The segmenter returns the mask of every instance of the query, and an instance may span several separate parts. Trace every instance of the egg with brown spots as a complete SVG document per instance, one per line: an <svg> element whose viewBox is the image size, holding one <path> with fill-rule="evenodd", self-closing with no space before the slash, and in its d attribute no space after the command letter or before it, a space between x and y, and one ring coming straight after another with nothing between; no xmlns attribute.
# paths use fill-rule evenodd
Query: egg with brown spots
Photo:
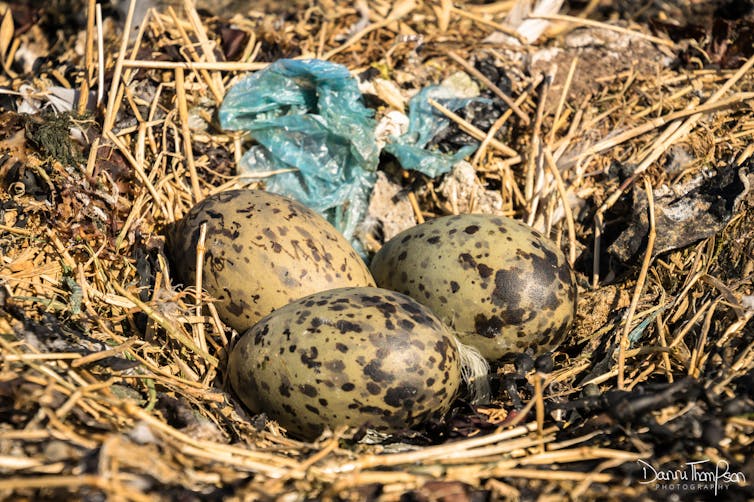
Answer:
<svg viewBox="0 0 754 502"><path fill-rule="evenodd" d="M267 414L296 436L312 440L326 428L333 429L341 425L364 426L385 432L392 432L416 426L447 412L459 388L461 377L458 342L430 310L408 296L378 288L340 288L307 296L274 311L245 333L231 351L228 370L232 388L244 404L254 412Z"/></svg>
<svg viewBox="0 0 754 502"><path fill-rule="evenodd" d="M224 322L239 331L244 331L273 310L294 300L315 292L346 286L373 286L374 282L369 270L344 237L322 217L302 204L279 195L263 191L246 189L226 191L209 196L192 208L186 216L167 231L167 248L177 280L188 286L195 284L197 249L202 223L207 225L203 262L202 287L214 298L218 314Z"/></svg>
<svg viewBox="0 0 754 502"><path fill-rule="evenodd" d="M378 286L407 294L428 307L455 332L461 342L476 347L488 360L498 360L530 348L538 354L552 349L562 342L575 316L577 289L574 275L563 254L555 244L530 227L511 219L492 215L465 214L437 218L408 229L387 242L373 258L371 269Z"/></svg>

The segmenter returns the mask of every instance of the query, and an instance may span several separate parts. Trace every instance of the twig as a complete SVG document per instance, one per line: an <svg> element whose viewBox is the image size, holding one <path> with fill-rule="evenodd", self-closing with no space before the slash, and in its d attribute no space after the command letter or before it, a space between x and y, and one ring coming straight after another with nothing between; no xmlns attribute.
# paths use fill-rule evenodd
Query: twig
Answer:
<svg viewBox="0 0 754 502"><path fill-rule="evenodd" d="M121 353L129 349L141 341L136 339L132 339L114 348L92 353L79 358L70 364L74 368L92 363Z"/></svg>
<svg viewBox="0 0 754 502"><path fill-rule="evenodd" d="M754 92L741 92L729 98L715 102L708 102L704 104L658 117L615 136L610 137L592 146L586 151L578 156L583 157L605 151L629 140L656 129L676 120L706 113L730 107L731 105L743 102L754 98Z"/></svg>
<svg viewBox="0 0 754 502"><path fill-rule="evenodd" d="M452 120L457 123L462 130L481 142L487 135L482 131L464 119L436 101L432 98L428 98L429 104ZM489 144L505 155L511 157L517 155L516 151L496 139L490 139Z"/></svg>
<svg viewBox="0 0 754 502"><path fill-rule="evenodd" d="M668 127L669 134L661 136L654 144L650 152L635 169L633 174L627 181L626 188L636 179L673 144L689 133L701 118L701 114L693 114L687 118L683 123L679 123L679 120L673 121ZM722 96L754 66L754 56L753 56L705 102L705 105L710 105L719 101ZM609 207L616 202L619 195L617 190L607 201L610 202Z"/></svg>
<svg viewBox="0 0 754 502"><path fill-rule="evenodd" d="M33 477L23 476L5 478L0 480L0 490L6 491L11 490L38 489L71 488L93 487L106 493L110 492L113 481L101 476L76 474L78 475L45 475ZM130 490L123 495L135 501L150 501L152 499L133 490Z"/></svg>
<svg viewBox="0 0 754 502"><path fill-rule="evenodd" d="M198 61L200 58L193 46L191 41L186 31L181 25L173 8L168 6L168 12L173 19L175 25L184 43L186 49L194 61ZM199 72L213 95L217 104L221 103L223 98L223 93L216 83L213 78L206 69L200 69ZM215 62L214 59L209 62ZM176 69L176 74L178 70Z"/></svg>
<svg viewBox="0 0 754 502"><path fill-rule="evenodd" d="M285 468L292 469L298 465L297 461L281 455L276 455L263 451L259 451L193 438L156 418L151 414L141 409L132 402L124 401L122 405L126 413L149 424L154 429L183 444L192 454L231 464L242 465L274 478L282 476Z"/></svg>
<svg viewBox="0 0 754 502"><path fill-rule="evenodd" d="M123 60L123 67L130 68L173 70L177 68L182 68L189 71L209 70L235 72L248 71L256 71L266 68L271 63L257 62L205 62L199 61L195 62L183 61L160 61L129 59Z"/></svg>
<svg viewBox="0 0 754 502"><path fill-rule="evenodd" d="M407 197L412 207L417 223L422 224L425 220L415 194L413 191L408 191Z"/></svg>
<svg viewBox="0 0 754 502"><path fill-rule="evenodd" d="M497 132L512 115L513 113L512 108L507 108L490 128L485 138L481 143L473 159L472 163L478 166L482 157L486 151L490 141L492 140ZM542 77L541 74L527 89L527 90L519 95L515 102L518 107L525 102L529 96L529 89L535 89L541 81ZM517 154L516 156L506 161L510 164L514 159L518 159L518 163L522 159Z"/></svg>
<svg viewBox="0 0 754 502"><path fill-rule="evenodd" d="M514 38L523 45L529 45L527 40L515 29L511 27L502 24L485 18L468 11L455 7L454 7L452 12L458 15L477 22L492 28Z"/></svg>
<svg viewBox="0 0 754 502"><path fill-rule="evenodd" d="M548 143L553 144L556 131L557 125L560 120L561 116L573 78L579 58L576 55L572 60L563 87L560 98L557 105L555 113L553 117L553 125L548 137Z"/></svg>
<svg viewBox="0 0 754 502"><path fill-rule="evenodd" d="M327 52L321 59L328 60L335 55L349 48L370 33L379 29L384 28L401 19L410 13L416 8L416 4L414 0L408 0L400 2L396 2L387 18L375 23L370 24L358 32L354 34L344 43L338 47Z"/></svg>
<svg viewBox="0 0 754 502"><path fill-rule="evenodd" d="M51 353L33 353L11 354L3 354L3 360L7 362L30 361L42 360L46 361L65 360L75 360L82 357L80 353L58 352Z"/></svg>
<svg viewBox="0 0 754 502"><path fill-rule="evenodd" d="M194 202L199 202L203 198L193 154L193 150L191 134L189 126L189 120L184 81L184 72L183 68L175 68L176 97L183 139L182 143L184 155L189 172Z"/></svg>
<svg viewBox="0 0 754 502"><path fill-rule="evenodd" d="M206 60L211 63L216 62L215 54L209 40L204 26L198 14L193 0L184 0L184 8L188 17L192 27L197 36ZM222 80L219 74L215 73L212 77L214 81L209 87L213 93L218 104L221 102L224 95L224 88ZM193 48L188 49L193 51Z"/></svg>
<svg viewBox="0 0 754 502"><path fill-rule="evenodd" d="M97 86L97 106L100 106L104 97L106 68L105 68L104 45L103 22L101 4L97 2L96 9L97 39L98 60L97 69L98 88Z"/></svg>
<svg viewBox="0 0 754 502"><path fill-rule="evenodd" d="M199 238L196 249L196 268L195 291L195 304L196 314L200 319L202 316L202 291L203 269L205 250L205 243L207 231L207 222L201 224ZM195 335L195 340L200 348L207 351L207 344L204 331L204 326L203 321L193 325L196 327Z"/></svg>
<svg viewBox="0 0 754 502"><path fill-rule="evenodd" d="M534 19L543 19L551 21L556 21L567 22L587 26L600 28L617 32L623 34L639 37L654 43L667 46L673 48L677 47L675 42L625 28L594 20L558 14L550 15L530 15L529 18Z"/></svg>
<svg viewBox="0 0 754 502"><path fill-rule="evenodd" d="M146 187L151 195L155 203L160 207L164 214L169 214L160 196L149 178L144 171L143 168L133 156L128 148L110 131L108 131L107 136L119 149L124 156L132 165L138 177Z"/></svg>
<svg viewBox="0 0 754 502"><path fill-rule="evenodd" d="M79 100L77 108L77 112L81 115L86 111L91 81L94 73L93 66L93 62L95 23L96 0L88 0L87 9L87 16L86 35L84 59L83 65L85 70L84 76L82 79L79 95Z"/></svg>
<svg viewBox="0 0 754 502"><path fill-rule="evenodd" d="M538 449L540 453L544 451L544 425L545 411L544 404L543 385L544 375L537 371L534 374L534 394L533 399L535 403L535 412L537 428L537 435L538 439L541 443Z"/></svg>
<svg viewBox="0 0 754 502"><path fill-rule="evenodd" d="M103 136L106 136L111 130L114 124L116 109L116 102L119 92L118 92L121 81L121 76L123 69L123 63L125 59L128 46L129 35L134 14L136 0L130 0L128 12L124 24L122 39L118 57L115 67L112 81L109 93L105 117L103 125Z"/></svg>
<svg viewBox="0 0 754 502"><path fill-rule="evenodd" d="M24 236L30 236L34 235L34 232L25 229L9 226L0 223L0 230Z"/></svg>
<svg viewBox="0 0 754 502"><path fill-rule="evenodd" d="M118 235L115 240L114 246L116 251L120 249L125 241L131 229L133 222L137 219L144 204L148 197L148 192L142 191L133 203L130 211Z"/></svg>
<svg viewBox="0 0 754 502"><path fill-rule="evenodd" d="M569 203L566 189L559 169L548 146L544 146L543 151L545 158L545 164L547 165L555 180L557 189L563 205L569 239L569 249L568 260L571 267L575 263L576 257L576 237L573 213Z"/></svg>
<svg viewBox="0 0 754 502"><path fill-rule="evenodd" d="M646 177L644 179L645 188L648 204L648 209L649 229L647 239L647 244L642 265L629 309L624 322L624 327L620 339L618 365L618 389L625 389L625 365L626 351L629 345L629 334L631 330L631 322L642 292L650 264L652 260L656 235L653 190L650 180Z"/></svg>
<svg viewBox="0 0 754 502"><path fill-rule="evenodd" d="M688 375L698 379L705 359L704 349L711 326L711 322L719 304L717 299L711 306L705 317L699 337L696 345L692 351L689 367L687 371Z"/></svg>
<svg viewBox="0 0 754 502"><path fill-rule="evenodd" d="M177 341L201 357L212 366L217 366L218 362L217 358L209 354L204 350L196 345L192 340L178 331L171 321L168 320L148 305L129 292L123 286L113 281L112 285L118 293L133 303L149 317L163 328L169 336Z"/></svg>
<svg viewBox="0 0 754 502"><path fill-rule="evenodd" d="M428 447L421 450L385 455L365 455L355 461L344 464L333 466L323 471L341 474L362 470L374 466L387 467L420 462L435 458L440 460L450 453L460 449L469 450L526 435L536 430L536 423L529 423L525 425L499 431L482 437L472 438L456 444L452 443ZM533 406L533 400L529 403Z"/></svg>
<svg viewBox="0 0 754 502"><path fill-rule="evenodd" d="M49 239L55 249L60 255L65 266L74 271L76 267L76 262L70 254L67 249L60 240L56 232L54 232L52 228L45 228L45 233Z"/></svg>
<svg viewBox="0 0 754 502"><path fill-rule="evenodd" d="M535 198L534 190L536 173L543 170L542 167L543 161L541 153L541 129L542 123L545 113L545 105L549 89L555 69L554 65L543 79L540 89L540 94L534 122L532 130L531 144L529 153L526 164L524 194L526 200L528 213L527 224L533 225L538 203L538 197Z"/></svg>

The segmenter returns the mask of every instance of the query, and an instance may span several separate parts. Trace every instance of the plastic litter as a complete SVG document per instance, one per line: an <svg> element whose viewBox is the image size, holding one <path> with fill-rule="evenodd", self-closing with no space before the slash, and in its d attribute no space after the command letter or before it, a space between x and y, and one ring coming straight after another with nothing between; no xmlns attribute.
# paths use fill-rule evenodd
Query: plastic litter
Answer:
<svg viewBox="0 0 754 502"><path fill-rule="evenodd" d="M437 85L424 88L409 101L409 125L406 133L385 146L384 150L395 156L403 168L418 171L433 178L446 173L452 169L453 165L476 150L477 145L467 145L452 155L425 148L438 133L450 125L450 120L438 111L430 104L429 99L436 101L452 111L456 111L465 106L470 102L481 98L457 97L457 90L448 86Z"/></svg>
<svg viewBox="0 0 754 502"><path fill-rule="evenodd" d="M304 60L280 59L266 68L238 82L227 94L219 110L220 125L225 129L249 131L256 144L245 153L240 166L240 176L264 179L267 190L294 198L322 214L361 252L361 247L354 234L366 214L372 189L375 182L380 150L375 138L376 123L371 110L365 107L356 81L344 66L316 59ZM450 125L450 120L430 106L429 97L454 111L479 98L465 96L453 85L427 86L409 101L409 123L407 133L391 139L384 149L396 157L403 168L419 171L433 178L450 171L454 164L475 150L476 145L469 145L450 155L426 148L436 134Z"/></svg>
<svg viewBox="0 0 754 502"><path fill-rule="evenodd" d="M253 146L242 158L241 175L249 177L264 177L267 189L296 199L327 217L348 239L352 239L357 226L366 212L370 190L374 182L379 153L375 142L373 112L364 106L356 81L343 66L319 60L291 60L283 59L239 82L228 92L219 112L220 123L224 129L249 131L258 145ZM292 171L267 175L285 169Z"/></svg>

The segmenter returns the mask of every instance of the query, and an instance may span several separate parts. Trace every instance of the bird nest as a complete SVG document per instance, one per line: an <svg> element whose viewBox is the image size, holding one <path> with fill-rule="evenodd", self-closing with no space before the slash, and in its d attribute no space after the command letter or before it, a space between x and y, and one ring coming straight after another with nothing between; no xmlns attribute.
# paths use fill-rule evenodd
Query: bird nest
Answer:
<svg viewBox="0 0 754 502"><path fill-rule="evenodd" d="M148 9L138 26L133 7L121 17L90 2L54 1L43 8L7 2L1 9L0 258L0 494L4 499L241 500L489 500L701 496L723 492L732 500L754 497L754 342L752 280L754 269L754 197L750 193L754 94L751 18L746 14L694 2L618 10L608 2L570 2L562 9L522 12L522 2L374 1L357 3L326 1L221 11L197 10L191 1ZM163 229L209 193L265 183L240 177L237 166L250 138L221 130L215 114L227 90L242 77L282 58L322 58L347 66L363 83L378 119L393 111L406 112L406 100L420 89L462 71L495 106L447 114L453 122L439 146L480 142L467 164L436 178L401 169L391 158L379 164L391 195L373 198L367 249L377 249L399 219L407 225L440 215L477 211L508 215L538 228L559 244L576 271L579 287L578 315L567 341L551 354L552 364L502 363L493 368L491 403L474 405L459 399L442 422L388 436L344 428L327 431L314 442L297 441L266 415L252 415L233 397L225 381L226 349L238 335L220 322L207 293L175 284L164 251Z"/></svg>

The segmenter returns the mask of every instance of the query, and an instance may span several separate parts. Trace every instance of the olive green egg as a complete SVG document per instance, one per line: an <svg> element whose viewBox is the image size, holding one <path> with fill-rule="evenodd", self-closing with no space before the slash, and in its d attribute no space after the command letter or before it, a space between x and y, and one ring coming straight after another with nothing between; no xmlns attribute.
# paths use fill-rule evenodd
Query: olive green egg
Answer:
<svg viewBox="0 0 754 502"><path fill-rule="evenodd" d="M553 349L563 341L575 316L577 288L573 272L559 248L536 230L512 219L495 215L465 214L437 218L406 230L387 242L372 259L371 270L378 286L407 294L428 307L453 331L462 343L476 347L484 357L491 361L503 359L530 348L539 354Z"/></svg>
<svg viewBox="0 0 754 502"><path fill-rule="evenodd" d="M416 426L446 413L458 391L462 379L457 341L431 311L408 296L381 288L338 288L313 294L275 310L242 335L230 353L228 369L230 383L237 396L254 413L265 413L295 435L307 439L315 438L326 428L333 429L343 425L358 427L364 426L388 433Z"/></svg>
<svg viewBox="0 0 754 502"><path fill-rule="evenodd" d="M279 195L258 190L245 189L227 191L212 195L201 201L167 231L167 249L176 278L186 286L194 285L196 278L197 247L202 224L207 225L202 271L202 287L216 300L215 305L221 320L238 331L244 331L273 310L301 297L323 290L349 286L373 286L374 282L367 267L344 237L322 217L302 204Z"/></svg>

